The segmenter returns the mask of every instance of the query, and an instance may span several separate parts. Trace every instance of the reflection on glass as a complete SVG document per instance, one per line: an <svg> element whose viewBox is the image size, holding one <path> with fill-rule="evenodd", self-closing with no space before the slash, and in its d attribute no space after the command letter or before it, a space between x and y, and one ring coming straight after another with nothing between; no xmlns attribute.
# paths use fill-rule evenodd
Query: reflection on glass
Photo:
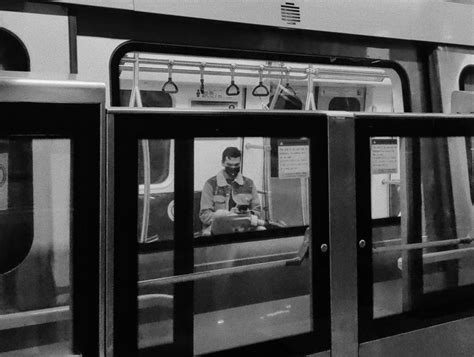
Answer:
<svg viewBox="0 0 474 357"><path fill-rule="evenodd" d="M174 140L139 140L138 145L138 218L137 237L139 244L144 245L169 241L174 239ZM147 280L173 275L174 257L173 251L167 251L139 254L138 258L139 264L139 293L138 300L139 312L138 319L139 323L138 340L139 348L169 343L173 342L173 300L174 290L172 285L160 285L143 283Z"/></svg>
<svg viewBox="0 0 474 357"><path fill-rule="evenodd" d="M197 138L194 145L195 223L195 238L233 233L244 234L251 231L262 231L285 227L303 227L309 225L310 210L309 191L309 140L304 138L285 138L238 137L234 138ZM196 354L212 352L312 331L310 302L311 286L310 259L306 258L300 266L290 267L286 266L224 275L196 281L194 285L194 350ZM251 242L238 242L231 244L195 249L195 271L205 271L294 258L303 243L303 235Z"/></svg>
<svg viewBox="0 0 474 357"><path fill-rule="evenodd" d="M373 247L374 317L381 317L421 308L428 294L437 291L445 291L474 283L474 250L471 238L474 227L470 183L472 179L471 157L466 148L466 139L459 137L441 138L400 138L396 155L386 138L371 138L372 203L379 202L373 208L372 215L377 217L378 212L374 208L388 206L387 195L381 194L377 188L382 170L399 168L396 174L400 177L400 199L401 221L373 221L372 234ZM416 248L412 244L423 244ZM443 300L435 303L441 305Z"/></svg>
<svg viewBox="0 0 474 357"><path fill-rule="evenodd" d="M20 355L47 355L68 354L72 353L70 344L72 324L70 310L70 244L71 220L71 154L70 141L65 139L46 140L16 139L0 139L0 316L0 353L16 353Z"/></svg>

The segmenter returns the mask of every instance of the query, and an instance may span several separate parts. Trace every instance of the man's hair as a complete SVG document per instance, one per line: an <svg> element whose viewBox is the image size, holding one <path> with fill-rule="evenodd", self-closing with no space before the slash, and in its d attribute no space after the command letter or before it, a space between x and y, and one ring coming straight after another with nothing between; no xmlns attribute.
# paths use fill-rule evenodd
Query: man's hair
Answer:
<svg viewBox="0 0 474 357"><path fill-rule="evenodd" d="M224 162L225 161L227 157L232 158L240 158L241 156L241 152L238 148L234 147L228 147L223 151L222 156L222 162Z"/></svg>

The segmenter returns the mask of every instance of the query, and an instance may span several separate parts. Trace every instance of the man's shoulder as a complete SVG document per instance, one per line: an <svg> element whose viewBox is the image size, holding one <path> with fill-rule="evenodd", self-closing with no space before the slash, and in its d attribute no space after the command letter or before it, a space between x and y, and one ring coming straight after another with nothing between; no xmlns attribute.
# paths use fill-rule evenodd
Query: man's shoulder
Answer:
<svg viewBox="0 0 474 357"><path fill-rule="evenodd" d="M206 184L211 184L209 185L213 186L217 185L217 175L215 175L206 180Z"/></svg>
<svg viewBox="0 0 474 357"><path fill-rule="evenodd" d="M254 183L252 179L248 177L244 176L242 176L243 178L244 184L253 185L254 185Z"/></svg>

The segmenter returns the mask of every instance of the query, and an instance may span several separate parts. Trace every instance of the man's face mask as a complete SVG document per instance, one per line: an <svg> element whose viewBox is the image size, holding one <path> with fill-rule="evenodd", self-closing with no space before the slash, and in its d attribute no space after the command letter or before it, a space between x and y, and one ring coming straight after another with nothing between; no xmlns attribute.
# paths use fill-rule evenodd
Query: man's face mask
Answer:
<svg viewBox="0 0 474 357"><path fill-rule="evenodd" d="M225 170L225 171L229 176L230 178L235 179L235 178L238 174L240 171L240 167L227 167L226 165Z"/></svg>
<svg viewBox="0 0 474 357"><path fill-rule="evenodd" d="M228 156L223 164L226 173L231 179L235 179L238 174L240 171L240 167L241 161L240 157L236 158L229 158Z"/></svg>

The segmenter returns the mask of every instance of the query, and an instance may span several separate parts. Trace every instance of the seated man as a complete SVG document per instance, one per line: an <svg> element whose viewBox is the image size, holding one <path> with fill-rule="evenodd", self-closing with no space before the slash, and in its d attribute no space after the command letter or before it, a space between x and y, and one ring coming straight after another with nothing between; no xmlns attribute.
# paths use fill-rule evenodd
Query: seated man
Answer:
<svg viewBox="0 0 474 357"><path fill-rule="evenodd" d="M241 158L241 153L239 149L235 147L227 147L222 154L222 165L224 169L220 171L214 176L207 180L202 191L199 216L203 224L203 234L215 234L249 230L264 225L264 221L259 219L261 208L260 202L255 185L252 180L243 176L240 172ZM227 220L227 230L224 226Z"/></svg>

